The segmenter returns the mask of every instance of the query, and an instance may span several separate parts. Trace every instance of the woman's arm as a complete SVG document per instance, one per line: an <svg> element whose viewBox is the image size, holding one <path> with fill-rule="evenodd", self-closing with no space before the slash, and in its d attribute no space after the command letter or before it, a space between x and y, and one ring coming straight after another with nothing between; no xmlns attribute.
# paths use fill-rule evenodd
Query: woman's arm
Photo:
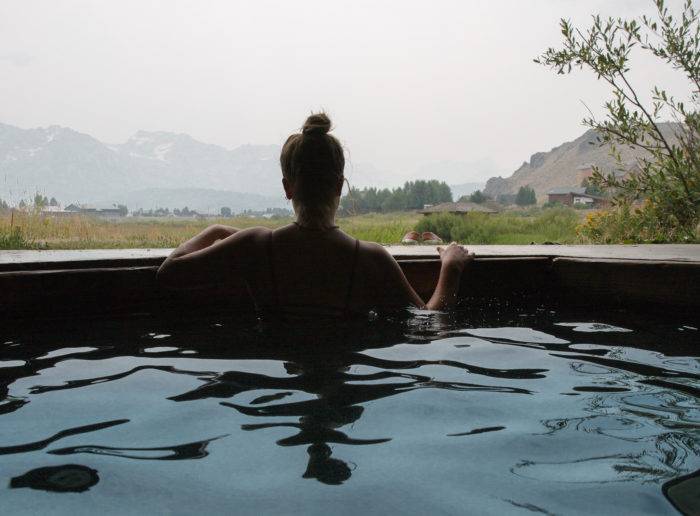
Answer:
<svg viewBox="0 0 700 516"><path fill-rule="evenodd" d="M433 310L442 310L450 308L456 304L461 277L465 267L468 263L474 259L474 253L469 253L467 249L453 242L447 248L437 247L441 260L441 271L435 291L426 305L426 308Z"/></svg>
<svg viewBox="0 0 700 516"><path fill-rule="evenodd" d="M454 242L445 248L438 248L441 260L441 270L435 291L427 303L418 295L408 281L398 263L385 249L381 248L385 267L382 273L385 279L385 287L382 297L389 306L404 307L408 305L413 305L417 307L432 310L441 310L451 308L456 302L462 273L467 263L474 259L474 255Z"/></svg>
<svg viewBox="0 0 700 516"><path fill-rule="evenodd" d="M218 240L222 240L235 233L239 230L232 227L221 225L213 225L208 227L201 232L179 246L170 254L166 261L184 256L193 252L204 249L212 245Z"/></svg>
<svg viewBox="0 0 700 516"><path fill-rule="evenodd" d="M235 260L234 255L240 255L240 248L244 245L246 231L240 231L235 228L221 225L212 225L179 246L167 257L158 270L157 277L159 283L172 288L190 288L227 281L233 268L239 260Z"/></svg>

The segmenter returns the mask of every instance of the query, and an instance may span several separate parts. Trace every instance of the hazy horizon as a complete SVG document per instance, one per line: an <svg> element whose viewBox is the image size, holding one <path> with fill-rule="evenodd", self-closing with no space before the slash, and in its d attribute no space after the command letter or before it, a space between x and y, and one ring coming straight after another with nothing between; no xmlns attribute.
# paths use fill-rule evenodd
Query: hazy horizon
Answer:
<svg viewBox="0 0 700 516"><path fill-rule="evenodd" d="M560 46L559 17L569 18L576 24L586 26L592 12L627 17L653 12L650 0L589 1L583 4L572 0L535 0L527 3L511 0L498 2L408 2L400 5L359 1L350 7L327 1L296 4L208 2L204 5L182 2L4 1L0 6L0 88L0 122L26 128L53 125L66 126L107 143L122 143L138 130L185 133L200 141L232 148L244 144L281 144L289 133L296 131L311 110L325 109L334 120L335 132L347 148L351 167L371 167L378 184L399 184L437 162L468 163L473 175L446 179L449 183L482 182L494 175L509 175L529 156L578 137L586 129L580 124L589 107L598 113L609 92L586 71L563 77L531 61L549 46ZM679 95L686 94L687 84L660 64L637 59L632 78L645 88L653 81Z"/></svg>

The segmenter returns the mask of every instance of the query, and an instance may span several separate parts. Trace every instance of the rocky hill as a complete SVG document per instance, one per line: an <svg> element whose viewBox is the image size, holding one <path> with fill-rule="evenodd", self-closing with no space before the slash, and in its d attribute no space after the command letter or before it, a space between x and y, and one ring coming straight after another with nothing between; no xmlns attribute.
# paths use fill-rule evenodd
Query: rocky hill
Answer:
<svg viewBox="0 0 700 516"><path fill-rule="evenodd" d="M493 177L486 182L485 193L494 197L503 194L515 194L521 186L528 185L532 187L540 200L545 199L547 191L559 187L569 187L580 186L582 179L589 173L592 165L596 165L604 171L611 171L617 168L614 160L610 155L610 148L599 144L595 130L589 130L574 141L564 143L546 152L539 152L532 155L529 161L524 162L509 178ZM627 168L631 168L636 160L644 151L638 148L623 147L619 149ZM662 130L667 136L672 137L673 124L662 124Z"/></svg>

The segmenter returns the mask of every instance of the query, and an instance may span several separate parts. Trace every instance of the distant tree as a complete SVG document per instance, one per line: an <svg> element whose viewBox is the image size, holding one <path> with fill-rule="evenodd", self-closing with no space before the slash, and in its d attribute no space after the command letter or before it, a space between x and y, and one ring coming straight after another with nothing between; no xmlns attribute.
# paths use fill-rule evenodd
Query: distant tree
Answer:
<svg viewBox="0 0 700 516"><path fill-rule="evenodd" d="M0 199L0 212L6 212L10 210L10 208L8 204L4 200Z"/></svg>
<svg viewBox="0 0 700 516"><path fill-rule="evenodd" d="M399 188L394 190L390 196L385 199L381 206L381 211L385 212L400 211L406 210L409 203L406 192L403 189Z"/></svg>
<svg viewBox="0 0 700 516"><path fill-rule="evenodd" d="M49 200L49 205L54 207L59 206L59 204L55 197L51 197L50 202Z"/></svg>
<svg viewBox="0 0 700 516"><path fill-rule="evenodd" d="M506 206L514 204L516 195L514 194L499 194L497 197L497 202L502 205Z"/></svg>
<svg viewBox="0 0 700 516"><path fill-rule="evenodd" d="M418 209L427 204L437 204L452 201L452 191L446 183L435 180L419 180L407 182L402 186L391 190L387 189L367 188L362 189L352 188L341 200L340 206L344 214L357 214L371 212L386 212Z"/></svg>
<svg viewBox="0 0 700 516"><path fill-rule="evenodd" d="M481 190L476 190L476 191L472 193L469 197L470 201L475 203L480 204L486 201L489 197L482 193Z"/></svg>
<svg viewBox="0 0 700 516"><path fill-rule="evenodd" d="M118 204L117 207L121 216L126 216L128 213L128 209L126 205ZM53 197L52 200L54 200Z"/></svg>
<svg viewBox="0 0 700 516"><path fill-rule="evenodd" d="M227 217L227 218L232 216L232 212L231 208L225 206L220 209L220 213L222 217Z"/></svg>
<svg viewBox="0 0 700 516"><path fill-rule="evenodd" d="M49 203L48 199L44 196L38 193L36 193L34 197L34 207L38 210L48 205Z"/></svg>
<svg viewBox="0 0 700 516"><path fill-rule="evenodd" d="M515 202L518 206L523 206L532 205L536 204L536 195L534 190L528 185L526 186L521 186L518 191L516 195Z"/></svg>
<svg viewBox="0 0 700 516"><path fill-rule="evenodd" d="M180 216L181 214L181 212L179 208L175 208L173 211L173 214L176 216Z"/></svg>
<svg viewBox="0 0 700 516"><path fill-rule="evenodd" d="M27 205L24 199L21 199L18 205L18 206L20 209L24 209L28 206Z"/></svg>

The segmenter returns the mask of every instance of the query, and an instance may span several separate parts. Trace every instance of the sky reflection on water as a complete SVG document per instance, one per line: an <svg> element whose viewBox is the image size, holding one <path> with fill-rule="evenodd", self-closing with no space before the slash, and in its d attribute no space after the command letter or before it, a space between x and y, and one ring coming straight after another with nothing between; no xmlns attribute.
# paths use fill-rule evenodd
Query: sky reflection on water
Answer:
<svg viewBox="0 0 700 516"><path fill-rule="evenodd" d="M355 328L296 331L268 329L234 320L92 322L87 326L20 330L1 339L3 351L0 447L4 488L0 504L16 513L45 511L122 513L134 510L181 513L196 511L254 513L282 510L289 513L385 513L387 509L405 513L446 512L513 513L533 511L558 514L584 510L604 514L619 513L620 506L636 514L700 510L692 494L700 464L700 369L697 355L698 333L691 321L667 323L640 320L629 314L612 314L583 323L584 318L545 310L433 315L422 312L388 321L376 320Z"/></svg>

